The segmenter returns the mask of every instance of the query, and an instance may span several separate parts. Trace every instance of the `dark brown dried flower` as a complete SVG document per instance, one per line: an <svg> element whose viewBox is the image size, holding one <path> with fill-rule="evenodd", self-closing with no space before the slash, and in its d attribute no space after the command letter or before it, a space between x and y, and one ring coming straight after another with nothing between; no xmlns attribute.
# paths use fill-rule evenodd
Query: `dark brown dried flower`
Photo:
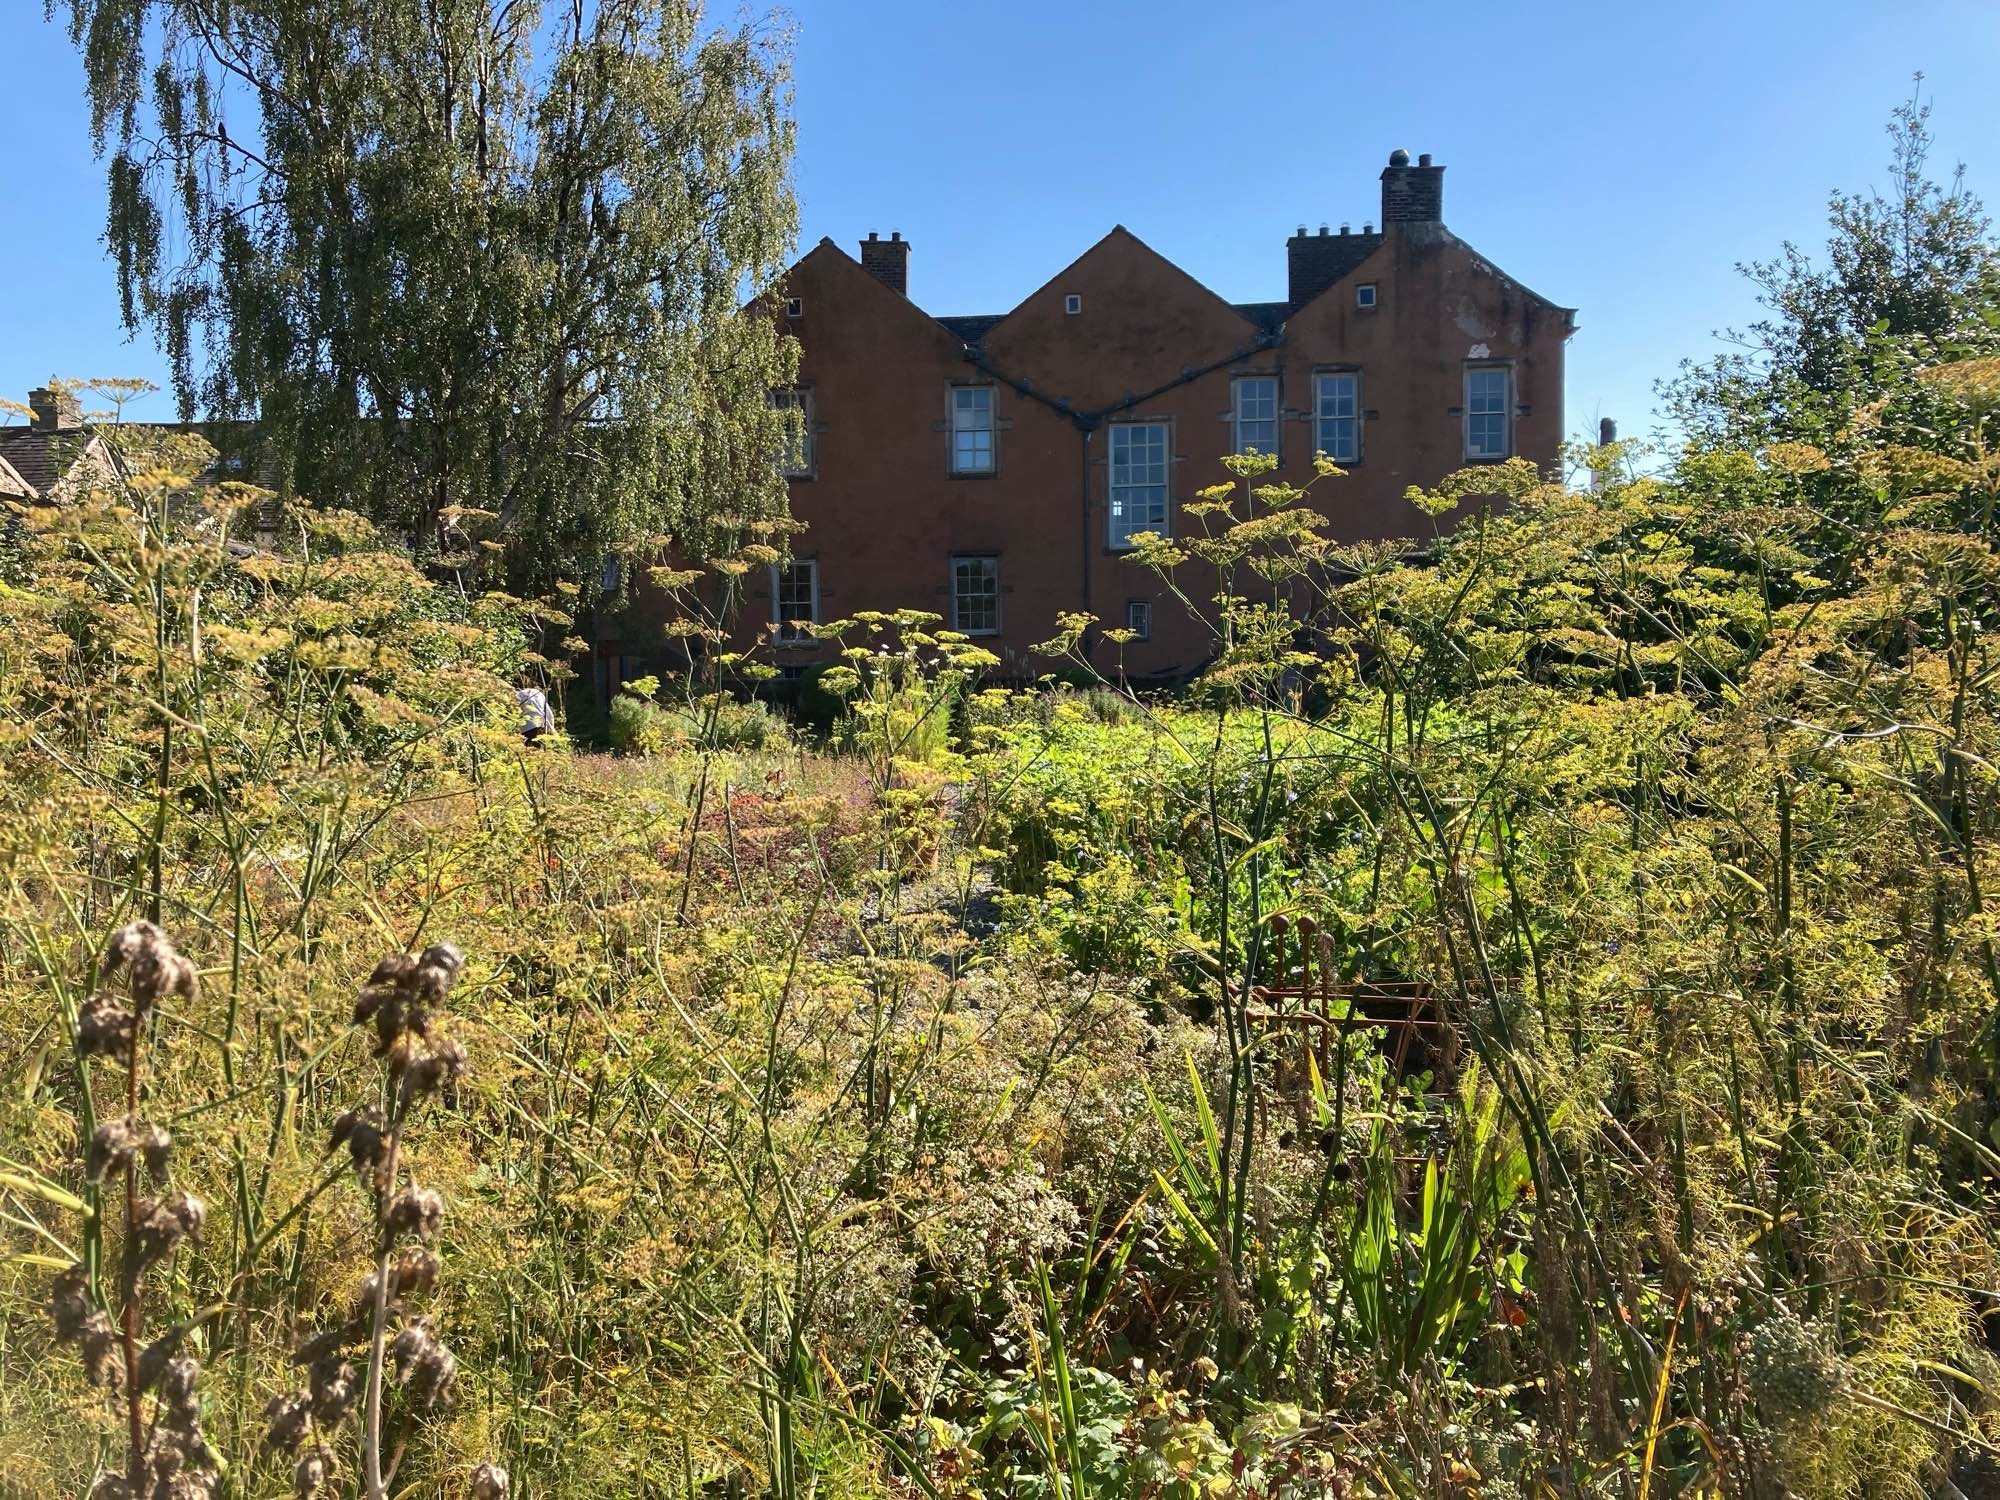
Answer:
<svg viewBox="0 0 2000 1500"><path fill-rule="evenodd" d="M160 1378L159 1389L162 1399L180 1406L191 1405L200 1372L200 1363L191 1356L181 1356L168 1362Z"/></svg>
<svg viewBox="0 0 2000 1500"><path fill-rule="evenodd" d="M94 1483L89 1493L89 1500L130 1500L131 1491L124 1476L108 1473L100 1476Z"/></svg>
<svg viewBox="0 0 2000 1500"><path fill-rule="evenodd" d="M399 1299L407 1295L425 1295L435 1287L440 1266L435 1255L421 1245L403 1247L390 1266L390 1294Z"/></svg>
<svg viewBox="0 0 2000 1500"><path fill-rule="evenodd" d="M195 967L176 951L158 927L148 921L137 921L115 931L108 945L101 968L106 976L114 974L122 967L129 970L131 991L137 1011L142 1015L160 998L170 994L192 999L199 987Z"/></svg>
<svg viewBox="0 0 2000 1500"><path fill-rule="evenodd" d="M435 1091L441 1084L454 1082L464 1073L467 1060L466 1048L455 1039L446 1037L432 1046L411 1065L410 1076L412 1088L419 1093Z"/></svg>
<svg viewBox="0 0 2000 1500"><path fill-rule="evenodd" d="M87 1378L92 1385L116 1391L121 1386L122 1368L117 1358L118 1335L110 1319L102 1310L93 1310L85 1319L80 1335L83 1362Z"/></svg>
<svg viewBox="0 0 2000 1500"><path fill-rule="evenodd" d="M137 1144L134 1123L127 1119L105 1121L96 1128L86 1149L84 1161L85 1178L89 1183L101 1183L107 1175L118 1175L131 1163Z"/></svg>
<svg viewBox="0 0 2000 1500"><path fill-rule="evenodd" d="M108 995L96 995L79 1009L76 1045L82 1055L107 1055L122 1056L129 1052L135 1033L137 1019L133 1012Z"/></svg>
<svg viewBox="0 0 2000 1500"><path fill-rule="evenodd" d="M365 1176L375 1171L384 1159L386 1148L383 1117L376 1109L349 1109L337 1117L333 1125L332 1144L336 1147L345 1144L356 1172Z"/></svg>
<svg viewBox="0 0 2000 1500"><path fill-rule="evenodd" d="M441 1224L444 1203L439 1194L430 1190L407 1186L391 1200L386 1213L386 1223L391 1235L414 1233L418 1239L427 1242L435 1237Z"/></svg>
<svg viewBox="0 0 2000 1500"><path fill-rule="evenodd" d="M414 1320L399 1331L391 1346L399 1382L404 1386L413 1404L424 1408L448 1402L457 1373L457 1360L431 1333L427 1317Z"/></svg>
<svg viewBox="0 0 2000 1500"><path fill-rule="evenodd" d="M313 1419L323 1428L334 1428L350 1414L358 1398L360 1377L356 1367L351 1363L336 1356L324 1359L314 1365L310 1378Z"/></svg>
<svg viewBox="0 0 2000 1500"><path fill-rule="evenodd" d="M72 1343L82 1338L91 1309L88 1292L88 1277L84 1265L80 1262L70 1266L55 1277L51 1287L49 1309L56 1339L62 1343Z"/></svg>
<svg viewBox="0 0 2000 1500"><path fill-rule="evenodd" d="M267 1404L264 1413L268 1426L264 1442L266 1447L288 1453L295 1451L306 1433L311 1409L310 1397L304 1392L292 1392L273 1397Z"/></svg>
<svg viewBox="0 0 2000 1500"><path fill-rule="evenodd" d="M135 1127L134 1145L143 1157L148 1171L156 1182L164 1181L172 1151L172 1137L165 1128L150 1122L141 1122Z"/></svg>
<svg viewBox="0 0 2000 1500"><path fill-rule="evenodd" d="M327 1476L327 1466L323 1457L315 1451L301 1457L294 1468L293 1477L294 1494L299 1497L311 1497L324 1483Z"/></svg>
<svg viewBox="0 0 2000 1500"><path fill-rule="evenodd" d="M315 1334L296 1347L292 1355L293 1364L305 1366L315 1365L340 1351L359 1337L359 1330L351 1323Z"/></svg>
<svg viewBox="0 0 2000 1500"><path fill-rule="evenodd" d="M182 1190L175 1190L156 1200L141 1200L133 1234L140 1266L153 1264L166 1255L184 1237L199 1238L205 1221L205 1204L197 1197Z"/></svg>
<svg viewBox="0 0 2000 1500"><path fill-rule="evenodd" d="M471 1478L471 1492L475 1500L506 1500L510 1489L510 1480L506 1469L489 1462L479 1464Z"/></svg>

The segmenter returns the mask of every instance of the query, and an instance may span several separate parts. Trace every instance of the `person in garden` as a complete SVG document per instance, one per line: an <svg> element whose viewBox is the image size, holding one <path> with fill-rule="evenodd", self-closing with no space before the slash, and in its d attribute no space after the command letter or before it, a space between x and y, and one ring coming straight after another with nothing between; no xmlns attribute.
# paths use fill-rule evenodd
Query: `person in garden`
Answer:
<svg viewBox="0 0 2000 1500"><path fill-rule="evenodd" d="M546 693L525 673L517 680L516 699L522 715L520 728L525 742L531 746L555 731L556 725L553 710Z"/></svg>

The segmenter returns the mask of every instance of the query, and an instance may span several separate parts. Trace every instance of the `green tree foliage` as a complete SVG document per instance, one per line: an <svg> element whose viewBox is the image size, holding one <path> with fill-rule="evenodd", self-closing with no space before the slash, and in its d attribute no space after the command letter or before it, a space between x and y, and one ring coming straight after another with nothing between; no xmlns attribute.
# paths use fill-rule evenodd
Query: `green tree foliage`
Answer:
<svg viewBox="0 0 2000 1500"><path fill-rule="evenodd" d="M1685 363L1678 378L1661 386L1669 412L1690 437L1707 444L1750 445L1772 440L1826 441L1873 392L1908 369L1913 344L1934 355L1943 346L2000 347L2000 332L1992 320L1996 266L1982 205L1964 186L1962 167L1944 184L1931 176L1930 106L1916 94L1894 112L1888 128L1892 149L1887 186L1866 193L1833 192L1829 202L1829 237L1823 261L1787 241L1776 258L1740 266L1768 314L1748 328L1725 335L1737 348L1704 364Z"/></svg>
<svg viewBox="0 0 2000 1500"><path fill-rule="evenodd" d="M737 315L742 297L771 283L794 237L787 37L752 24L714 28L694 0L232 0L68 0L69 25L84 57L95 137L109 159L109 232L128 326L152 325L166 341L183 415L257 419L284 481L317 502L365 511L429 549L453 540L441 522L469 510L497 513L519 578L590 568L604 548L667 532L700 549L718 523L781 512L785 494L767 459L779 438L767 391L789 378L795 351L766 320Z"/></svg>

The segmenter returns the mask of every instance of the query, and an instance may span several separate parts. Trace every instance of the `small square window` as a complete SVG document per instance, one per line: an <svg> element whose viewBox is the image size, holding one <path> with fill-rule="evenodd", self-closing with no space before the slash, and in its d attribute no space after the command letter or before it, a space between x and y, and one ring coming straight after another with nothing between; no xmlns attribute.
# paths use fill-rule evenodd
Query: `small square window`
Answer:
<svg viewBox="0 0 2000 1500"><path fill-rule="evenodd" d="M1082 306L1082 297L1078 294L1068 294L1065 298L1065 312L1069 315L1081 314Z"/></svg>
<svg viewBox="0 0 2000 1500"><path fill-rule="evenodd" d="M1355 300L1357 309L1370 309L1376 306L1377 300L1377 288L1375 284L1361 284L1356 287Z"/></svg>
<svg viewBox="0 0 2000 1500"><path fill-rule="evenodd" d="M1142 641L1149 640L1152 611L1151 601L1142 599L1133 599L1127 601L1125 617L1126 623L1125 628L1133 633L1136 639Z"/></svg>
<svg viewBox="0 0 2000 1500"><path fill-rule="evenodd" d="M803 308L802 299L797 297L789 298L786 305L786 316L791 319L796 319L802 316Z"/></svg>

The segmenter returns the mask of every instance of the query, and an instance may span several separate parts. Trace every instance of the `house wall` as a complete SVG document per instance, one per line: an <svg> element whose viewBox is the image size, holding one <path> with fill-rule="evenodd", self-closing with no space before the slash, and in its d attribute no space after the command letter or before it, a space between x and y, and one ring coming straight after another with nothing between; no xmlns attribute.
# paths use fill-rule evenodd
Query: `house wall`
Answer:
<svg viewBox="0 0 2000 1500"><path fill-rule="evenodd" d="M1280 380L1281 477L1303 484L1312 478L1314 372L1351 366L1361 372L1362 455L1345 476L1316 485L1312 501L1341 540L1428 536L1435 524L1403 499L1409 485L1430 485L1464 464L1463 407L1466 362L1504 363L1513 371L1513 452L1552 468L1562 439L1562 364L1573 316L1514 283L1432 219L1387 223L1375 237L1316 247L1353 268L1283 316L1282 330L1233 307L1124 230L1116 229L969 345L903 295L912 250L901 240L861 244L868 268L826 240L795 265L782 292L801 309L790 318L780 297L769 308L802 343L800 385L812 395L813 473L791 481L795 555L818 563L821 619L909 607L948 616L951 557L984 552L1000 559L1001 631L984 643L1004 657L1006 676L1031 677L1051 667L1029 649L1055 633L1060 612L1087 609L1107 627L1124 625L1128 600L1152 600L1152 637L1123 648L1123 664L1134 676L1191 672L1209 655L1207 630L1109 542L1109 452L1115 423L1153 420L1170 424L1169 532L1190 524L1178 507L1227 475L1219 460L1233 448L1231 380L1264 373ZM954 477L949 466L948 392L957 383L988 383L995 392L997 471ZM1434 214L1436 169L1423 166L1385 172L1385 208ZM769 632L769 580L753 576L736 630L740 647ZM832 646L778 646L772 659L794 666L832 658ZM1116 667L1120 650L1100 641L1093 653L1100 668ZM1375 306L1357 307L1355 287L1373 285ZM613 650L644 651L643 628Z"/></svg>

